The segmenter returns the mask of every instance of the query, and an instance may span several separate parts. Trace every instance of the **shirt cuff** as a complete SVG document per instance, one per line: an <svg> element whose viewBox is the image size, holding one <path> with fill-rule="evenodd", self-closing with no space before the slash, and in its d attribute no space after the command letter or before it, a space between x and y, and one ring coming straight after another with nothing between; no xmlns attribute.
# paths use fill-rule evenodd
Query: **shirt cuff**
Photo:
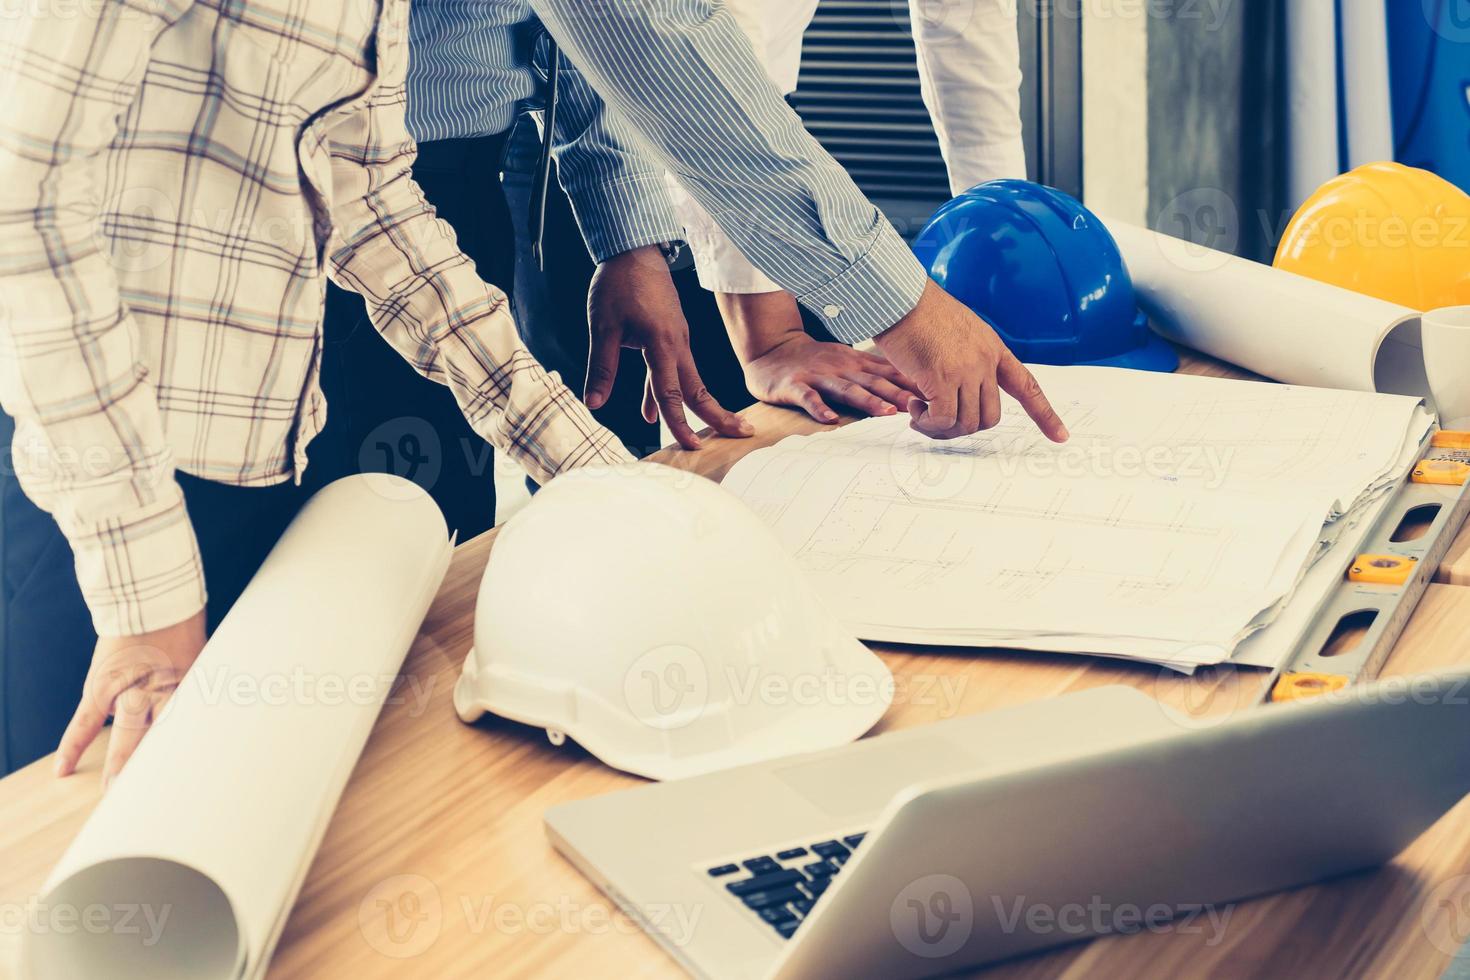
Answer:
<svg viewBox="0 0 1470 980"><path fill-rule="evenodd" d="M897 323L917 306L927 281L926 273L907 245L886 220L880 217L878 231L872 244L860 258L834 279L797 297L799 301L818 317L832 335L845 343L854 344L870 339Z"/></svg>
<svg viewBox="0 0 1470 980"><path fill-rule="evenodd" d="M92 617L95 633L105 637L138 635L179 623L203 609L206 597L204 577L198 547L181 492L175 484L171 495L148 507L82 527L62 527L72 547L78 583Z"/></svg>
<svg viewBox="0 0 1470 980"><path fill-rule="evenodd" d="M736 246L715 229L695 229L686 225L686 240L693 255L698 281L703 288L716 293L739 294L764 293L779 291L781 287L749 262Z"/></svg>
<svg viewBox="0 0 1470 980"><path fill-rule="evenodd" d="M486 379L484 390L462 404L463 413L473 428L522 467L538 483L543 485L558 475L575 469L623 464L637 461L615 435L595 420L586 405L569 390L556 372L548 372L523 348L513 354L509 363ZM512 383L503 409L492 424L484 411L496 401L495 393L508 377Z"/></svg>
<svg viewBox="0 0 1470 980"><path fill-rule="evenodd" d="M666 196L662 173L632 175L606 182L596 181L580 182L566 187L581 233L594 260L599 263L636 248L682 239L682 228Z"/></svg>

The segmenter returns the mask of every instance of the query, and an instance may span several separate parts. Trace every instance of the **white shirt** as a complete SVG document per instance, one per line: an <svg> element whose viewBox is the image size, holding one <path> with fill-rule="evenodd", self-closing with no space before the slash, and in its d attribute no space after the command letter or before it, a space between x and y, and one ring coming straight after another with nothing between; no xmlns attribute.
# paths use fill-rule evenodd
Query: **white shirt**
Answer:
<svg viewBox="0 0 1470 980"><path fill-rule="evenodd" d="M1027 176L1020 110L1021 75L1016 0L909 0L922 94L934 125L949 174L952 194L989 180ZM815 13L818 0L725 0L725 6L751 41L756 55L784 95L793 92L797 86L803 36ZM671 195L697 266L701 284L712 291L734 293L772 292L781 288L752 265L699 204L670 176Z"/></svg>

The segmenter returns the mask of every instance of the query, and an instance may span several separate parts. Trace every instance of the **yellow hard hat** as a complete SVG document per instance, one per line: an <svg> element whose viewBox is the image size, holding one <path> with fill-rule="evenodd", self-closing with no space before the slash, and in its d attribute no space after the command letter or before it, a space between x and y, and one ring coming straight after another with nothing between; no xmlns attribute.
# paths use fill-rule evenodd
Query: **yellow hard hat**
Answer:
<svg viewBox="0 0 1470 980"><path fill-rule="evenodd" d="M1470 195L1431 172L1394 163L1367 164L1328 182L1301 206L1285 231L1273 261L1276 267L1421 311L1470 304Z"/></svg>

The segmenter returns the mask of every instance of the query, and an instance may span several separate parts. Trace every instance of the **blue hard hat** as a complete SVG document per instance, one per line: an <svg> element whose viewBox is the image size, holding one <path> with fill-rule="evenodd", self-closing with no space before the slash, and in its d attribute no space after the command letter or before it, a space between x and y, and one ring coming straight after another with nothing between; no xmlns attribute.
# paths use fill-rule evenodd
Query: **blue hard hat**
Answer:
<svg viewBox="0 0 1470 980"><path fill-rule="evenodd" d="M1132 281L1116 242L1098 218L1076 200L1060 191L1027 181L1007 179L979 184L939 208L920 232L912 248L935 282L992 325L1013 353L1024 362L1060 365L1104 365L1169 372L1179 367L1174 348L1153 333L1136 301Z"/></svg>

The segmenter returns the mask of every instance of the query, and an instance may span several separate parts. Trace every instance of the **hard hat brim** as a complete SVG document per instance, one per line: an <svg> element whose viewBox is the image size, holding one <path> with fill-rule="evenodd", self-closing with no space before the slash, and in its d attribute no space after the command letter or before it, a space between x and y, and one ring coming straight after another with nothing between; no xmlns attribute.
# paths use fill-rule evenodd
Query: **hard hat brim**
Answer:
<svg viewBox="0 0 1470 980"><path fill-rule="evenodd" d="M1144 345L1111 357L1089 362L1084 366L1116 367L1165 373L1171 373L1177 370L1180 364L1178 353L1166 340L1151 332Z"/></svg>
<svg viewBox="0 0 1470 980"><path fill-rule="evenodd" d="M612 768L659 781L703 774L780 757L834 747L860 738L884 716L893 698L893 676L881 659L862 643L844 632L834 639L832 648L843 676L849 682L864 677L873 695L817 705L796 706L778 723L744 735L719 749L679 756L663 753L634 751L584 724L585 719L530 717L519 706L525 702L524 692L505 691L478 676L474 651L469 652L454 690L454 704L460 720L471 724L490 714L523 724L562 731L593 756Z"/></svg>

